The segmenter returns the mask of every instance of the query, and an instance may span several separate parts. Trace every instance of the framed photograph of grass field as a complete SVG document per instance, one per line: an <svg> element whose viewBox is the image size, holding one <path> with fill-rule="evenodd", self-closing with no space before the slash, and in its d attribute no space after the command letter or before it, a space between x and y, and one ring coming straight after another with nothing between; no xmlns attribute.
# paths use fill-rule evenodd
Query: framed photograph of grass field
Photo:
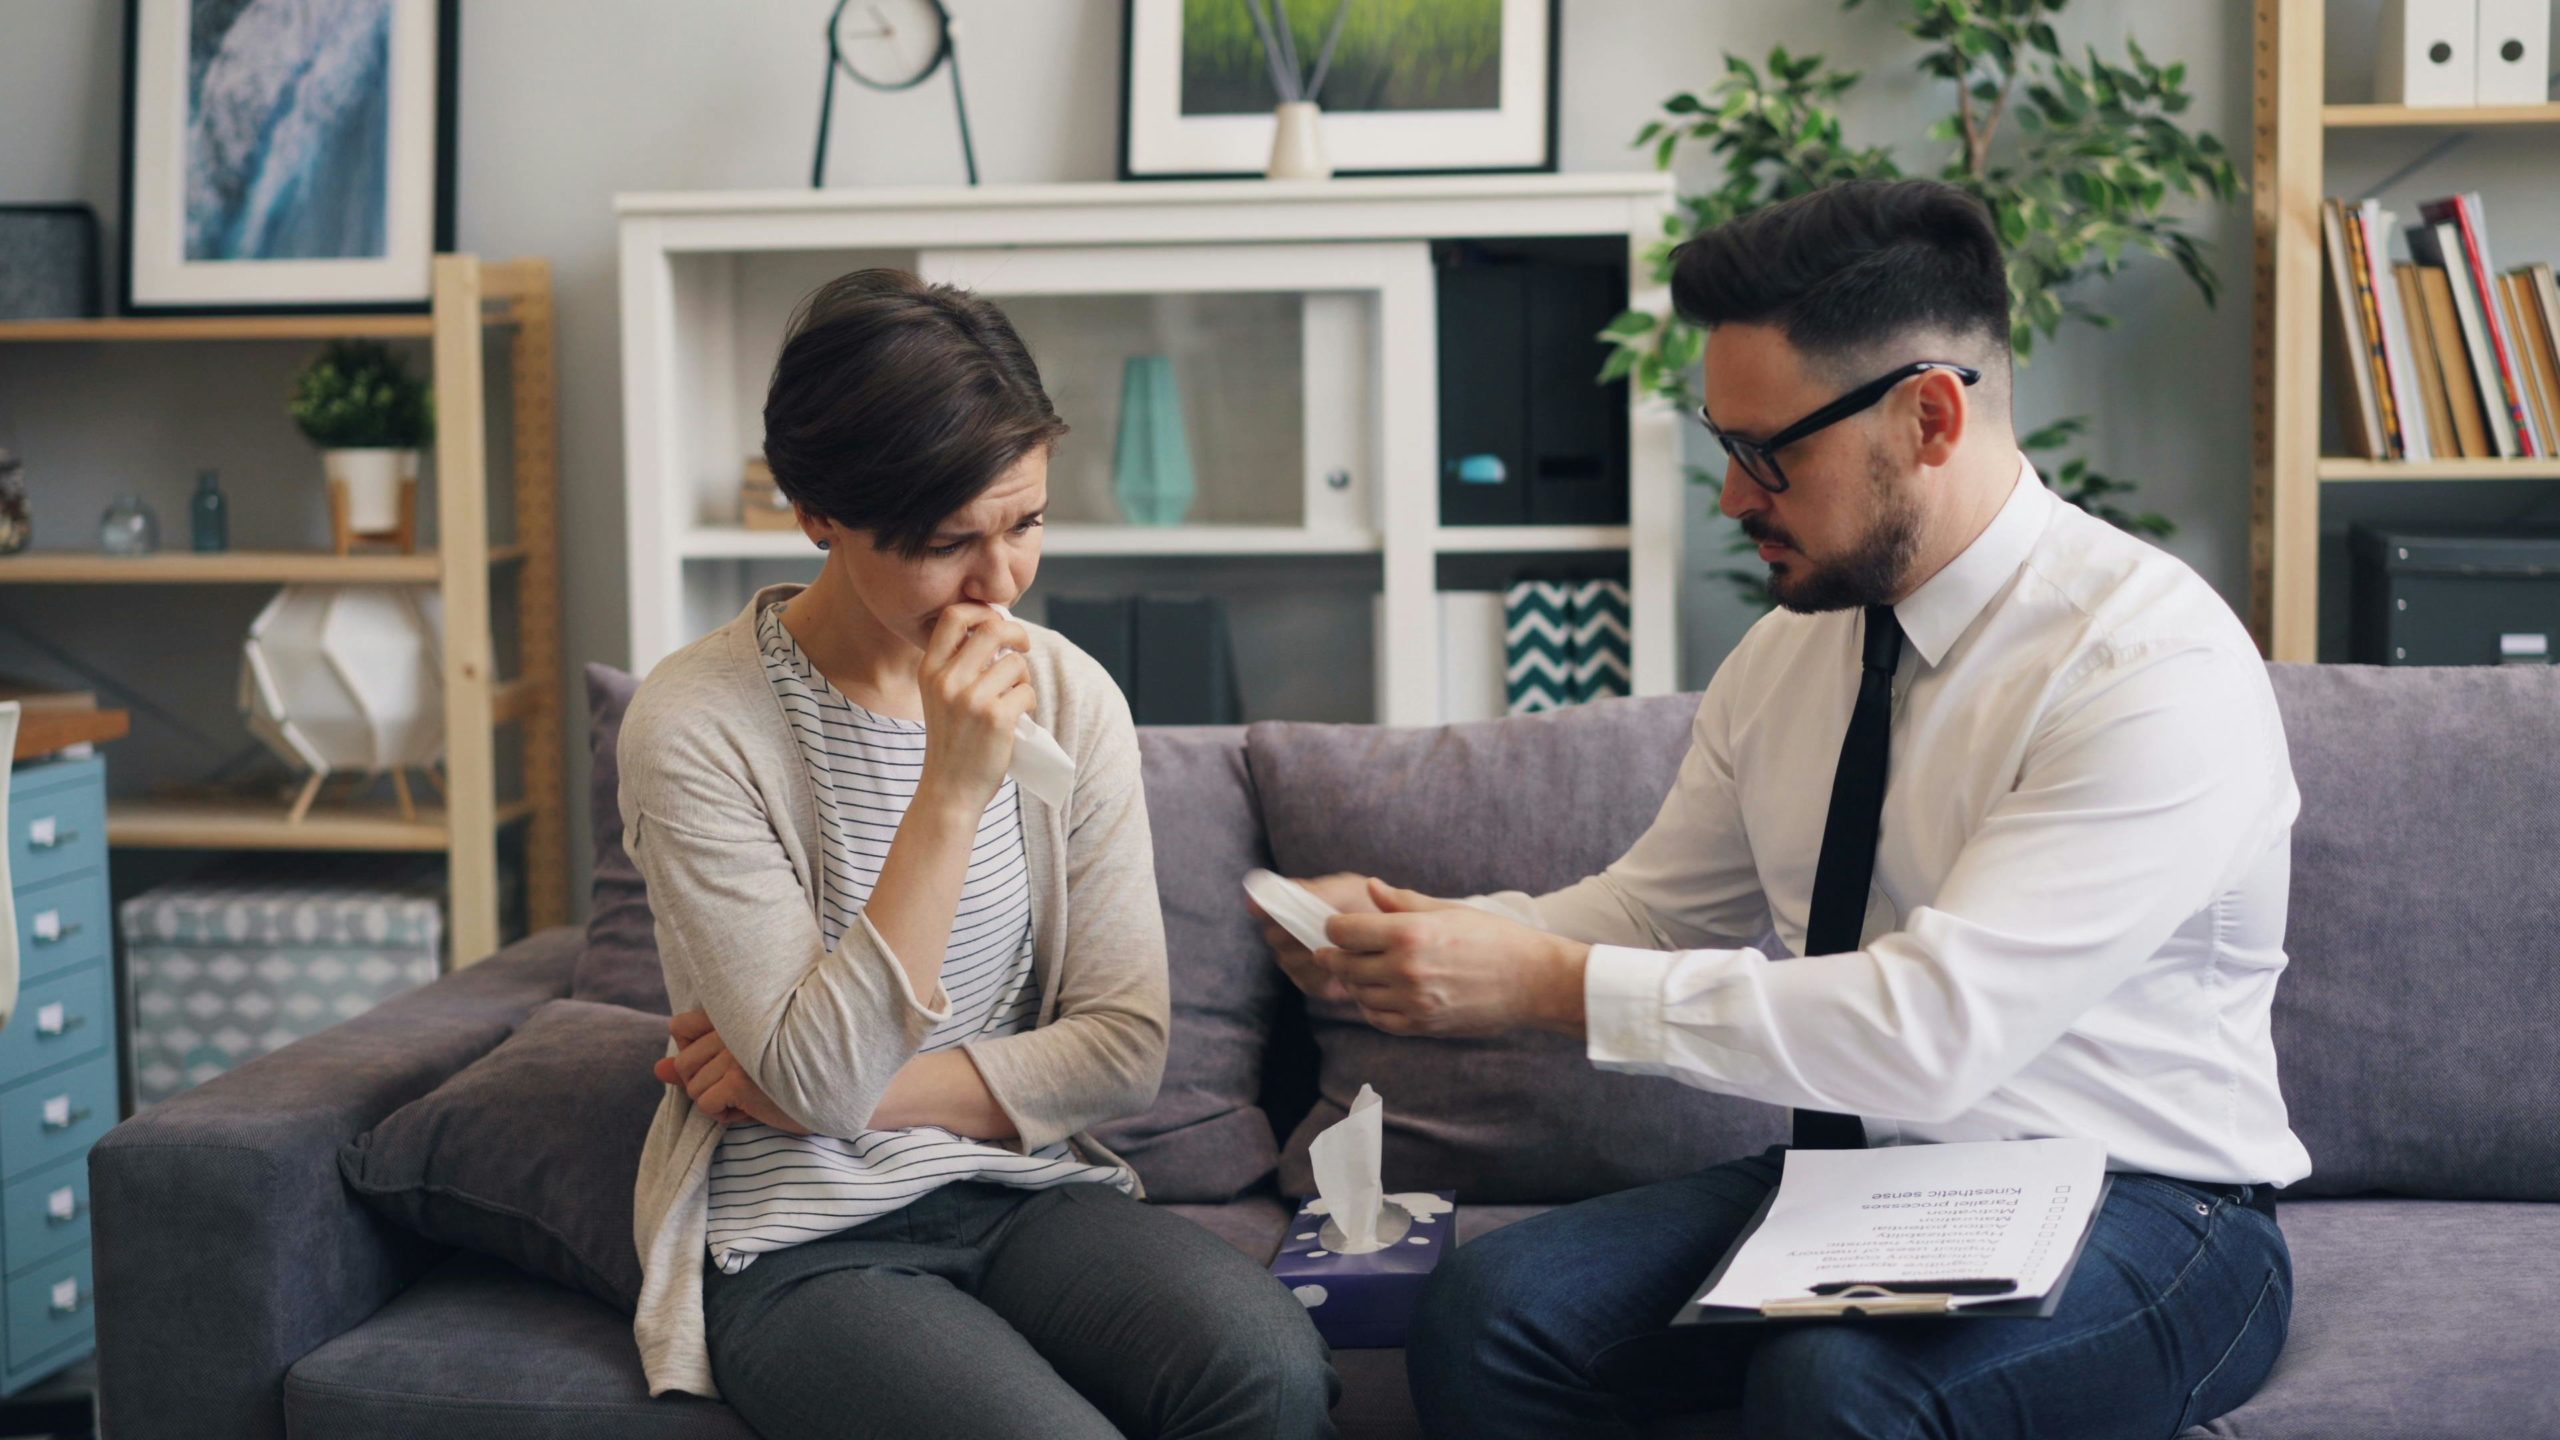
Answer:
<svg viewBox="0 0 2560 1440"><path fill-rule="evenodd" d="M1339 175L1553 170L1555 166L1556 0L1285 0L1127 0L1120 170L1122 179L1198 178L1260 175L1270 154L1278 95L1262 37L1265 22L1309 73L1341 20L1319 94L1324 146Z"/></svg>

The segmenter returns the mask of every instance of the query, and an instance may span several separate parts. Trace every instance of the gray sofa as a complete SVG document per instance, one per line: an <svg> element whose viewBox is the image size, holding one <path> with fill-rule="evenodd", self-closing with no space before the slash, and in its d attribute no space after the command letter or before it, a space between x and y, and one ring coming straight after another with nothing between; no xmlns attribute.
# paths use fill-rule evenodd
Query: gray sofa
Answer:
<svg viewBox="0 0 2560 1440"><path fill-rule="evenodd" d="M2290 1346L2268 1385L2246 1407L2192 1434L2249 1437L2560 1437L2560 917L2560 671L2275 668L2305 806L2296 834L2291 946L2274 1025L2294 1121L2320 1168L2282 1204L2297 1271ZM1664 1083L1596 1074L1561 1041L1394 1041L1305 1004L1280 984L1235 899L1244 868L1373 870L1436 893L1561 883L1603 863L1648 821L1684 745L1690 699L1612 702L1557 716L1413 731L1280 724L1143 737L1178 1008L1167 1080L1154 1110L1113 1132L1160 1201L1265 1259L1308 1181L1304 1142L1367 1079L1387 1097L1391 1184L1459 1191L1461 1242L1538 1209L1757 1149L1784 1133L1780 1112ZM538 1005L565 996L662 1005L645 948L646 907L600 835L597 917L587 932L556 930L126 1121L93 1154L102 1419L111 1438L745 1436L722 1404L647 1400L623 1313L495 1261L425 1243L355 1201L340 1180L339 1148L492 1049ZM1412 1434L1399 1351L1342 1351L1341 1427L1353 1437ZM1663 1434L1728 1435L1728 1421L1704 1415L1664 1425Z"/></svg>

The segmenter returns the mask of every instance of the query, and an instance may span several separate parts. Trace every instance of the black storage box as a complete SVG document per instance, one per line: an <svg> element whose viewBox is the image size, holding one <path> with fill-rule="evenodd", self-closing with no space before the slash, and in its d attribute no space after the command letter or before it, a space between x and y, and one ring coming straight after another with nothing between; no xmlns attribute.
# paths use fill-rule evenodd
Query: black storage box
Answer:
<svg viewBox="0 0 2560 1440"><path fill-rule="evenodd" d="M2404 526L2386 530L2358 525L2349 531L2352 561L2351 658L2359 663L2403 665L2549 664L2560 650L2560 530L2516 529L2488 533Z"/></svg>
<svg viewBox="0 0 2560 1440"><path fill-rule="evenodd" d="M1619 525L1628 520L1628 383L1597 380L1613 349L1599 335L1627 306L1627 260L1622 239L1565 238L1435 242L1441 458L1440 523L1444 525Z"/></svg>

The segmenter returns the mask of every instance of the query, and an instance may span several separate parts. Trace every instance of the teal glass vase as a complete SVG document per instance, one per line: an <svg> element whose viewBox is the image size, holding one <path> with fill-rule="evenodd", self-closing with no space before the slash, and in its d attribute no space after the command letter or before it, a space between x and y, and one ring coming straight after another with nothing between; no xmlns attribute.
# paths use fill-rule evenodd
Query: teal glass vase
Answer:
<svg viewBox="0 0 2560 1440"><path fill-rule="evenodd" d="M1142 525L1178 525L1184 521L1196 496L1196 483L1177 381L1170 359L1164 356L1131 356L1124 366L1124 389L1113 462L1115 494L1127 520Z"/></svg>

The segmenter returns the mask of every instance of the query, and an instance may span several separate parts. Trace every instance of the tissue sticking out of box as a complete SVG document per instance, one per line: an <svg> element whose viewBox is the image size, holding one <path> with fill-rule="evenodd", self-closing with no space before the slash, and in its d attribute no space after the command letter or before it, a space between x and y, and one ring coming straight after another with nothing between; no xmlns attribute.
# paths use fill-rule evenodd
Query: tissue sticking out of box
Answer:
<svg viewBox="0 0 2560 1440"><path fill-rule="evenodd" d="M1325 1228L1328 1248L1348 1256L1373 1252L1402 1239L1412 1220L1402 1209L1388 1207L1382 1181L1383 1106L1374 1089L1364 1083L1344 1119L1321 1132L1310 1145L1310 1157L1314 1178L1328 1221Z"/></svg>

